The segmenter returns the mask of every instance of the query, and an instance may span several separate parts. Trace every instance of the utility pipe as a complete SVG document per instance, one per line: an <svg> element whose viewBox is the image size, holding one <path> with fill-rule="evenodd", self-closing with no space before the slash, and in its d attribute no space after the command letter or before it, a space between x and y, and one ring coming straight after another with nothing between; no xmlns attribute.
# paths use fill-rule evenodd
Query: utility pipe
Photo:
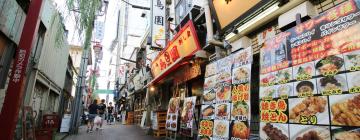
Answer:
<svg viewBox="0 0 360 140"><path fill-rule="evenodd" d="M221 58L221 51L222 51L220 47L222 47L224 46L223 42L221 42L217 40L214 39L213 26L213 24L210 9L209 5L209 1L207 0L203 0L204 4L205 17L206 21L207 37L207 44L214 45L215 47L216 58Z"/></svg>

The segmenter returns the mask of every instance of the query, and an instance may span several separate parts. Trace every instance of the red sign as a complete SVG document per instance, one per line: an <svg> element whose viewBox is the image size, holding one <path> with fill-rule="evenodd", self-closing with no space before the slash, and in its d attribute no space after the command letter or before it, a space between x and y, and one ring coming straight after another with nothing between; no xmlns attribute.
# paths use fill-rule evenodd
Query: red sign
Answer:
<svg viewBox="0 0 360 140"><path fill-rule="evenodd" d="M155 59L152 63L151 66L152 73L154 77L158 77L166 72L167 72L177 64L184 58L192 56L195 52L201 49L199 43L195 29L193 24L190 20L180 31L173 39L173 40L169 42L167 46Z"/></svg>
<svg viewBox="0 0 360 140"><path fill-rule="evenodd" d="M0 135L0 140L12 140L14 137L14 131L18 118L21 102L22 104L24 93L24 87L26 79L25 75L28 62L34 39L38 30L39 25L40 21L39 16L41 12L42 0L32 0L30 4L29 8L22 32L21 37L17 51L14 63L13 64L12 71L2 110L0 116L0 131L2 135Z"/></svg>

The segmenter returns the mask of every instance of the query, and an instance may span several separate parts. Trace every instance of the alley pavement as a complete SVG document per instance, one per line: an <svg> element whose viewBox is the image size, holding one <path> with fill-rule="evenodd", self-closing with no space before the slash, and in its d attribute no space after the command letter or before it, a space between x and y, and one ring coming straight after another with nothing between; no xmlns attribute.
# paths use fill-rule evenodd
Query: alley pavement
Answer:
<svg viewBox="0 0 360 140"><path fill-rule="evenodd" d="M106 125L105 123L105 126L103 130L94 131L93 133L87 133L86 130L86 126L81 126L78 134L76 135L71 135L65 138L65 140L161 140L161 138L155 137L150 135L146 135L145 130L144 130L138 126L134 125L123 125L119 124L111 125Z"/></svg>

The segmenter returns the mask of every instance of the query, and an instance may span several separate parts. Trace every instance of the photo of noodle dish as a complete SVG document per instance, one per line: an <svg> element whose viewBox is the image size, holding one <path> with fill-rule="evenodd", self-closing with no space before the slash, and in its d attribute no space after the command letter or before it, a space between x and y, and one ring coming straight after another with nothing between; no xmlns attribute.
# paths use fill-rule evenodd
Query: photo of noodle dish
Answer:
<svg viewBox="0 0 360 140"><path fill-rule="evenodd" d="M280 70L275 74L277 83L287 83L289 81L293 79L292 74L292 68L288 68L286 69Z"/></svg>
<svg viewBox="0 0 360 140"><path fill-rule="evenodd" d="M347 91L348 90L347 86L346 79L345 75L341 74L343 75L338 75L326 77L322 77L317 79L318 81L318 90L321 92L319 93L328 94L339 94L343 91ZM331 93L333 92L340 92L338 93Z"/></svg>
<svg viewBox="0 0 360 140"><path fill-rule="evenodd" d="M208 77L216 74L217 72L217 63L215 62L212 63L207 65L206 68L205 77Z"/></svg>
<svg viewBox="0 0 360 140"><path fill-rule="evenodd" d="M360 94L345 94L341 95L335 95L329 96L330 104L331 119L331 123L334 125L349 126L360 126Z"/></svg>
<svg viewBox="0 0 360 140"><path fill-rule="evenodd" d="M275 98L276 88L275 86L270 86L272 87L261 87L260 90L260 98Z"/></svg>
<svg viewBox="0 0 360 140"><path fill-rule="evenodd" d="M234 54L233 55L233 59L234 67L237 67L251 62L252 60L252 55L251 53L252 51L250 46L249 48L247 48L243 50L239 51Z"/></svg>
<svg viewBox="0 0 360 140"><path fill-rule="evenodd" d="M204 95L203 93L203 100L204 102L202 103L207 104L211 103L212 104L216 97L216 94L214 89L209 91L205 91Z"/></svg>
<svg viewBox="0 0 360 140"><path fill-rule="evenodd" d="M231 119L234 120L247 120L247 119L249 116L249 110L250 112L249 105L244 101L237 101L239 102L234 102L232 103L231 114Z"/></svg>
<svg viewBox="0 0 360 140"><path fill-rule="evenodd" d="M209 77L205 78L204 83L204 89L205 91L210 90L214 88L217 82L217 75L216 75Z"/></svg>
<svg viewBox="0 0 360 140"><path fill-rule="evenodd" d="M344 54L346 68L347 70L351 70L353 71L358 69L356 68L360 68L360 50L359 50L357 51L356 51Z"/></svg>
<svg viewBox="0 0 360 140"><path fill-rule="evenodd" d="M214 123L213 137L216 138L223 138L227 139L229 136L229 121L223 120L215 120Z"/></svg>
<svg viewBox="0 0 360 140"><path fill-rule="evenodd" d="M357 72L352 72L346 73L347 77L347 81L349 88L349 92L352 93L360 93L360 71L355 71Z"/></svg>
<svg viewBox="0 0 360 140"><path fill-rule="evenodd" d="M278 85L277 88L277 92L275 93L278 93L274 96L277 98L283 97L285 98L289 96L293 96L293 83L287 83L289 84Z"/></svg>
<svg viewBox="0 0 360 140"><path fill-rule="evenodd" d="M299 65L293 67L293 73L294 79L297 79L298 81L309 79L313 76L315 75L315 73L314 62L309 62L307 63L306 63Z"/></svg>
<svg viewBox="0 0 360 140"><path fill-rule="evenodd" d="M314 116L317 118L317 124L329 124L328 101L326 96L313 96L315 97L299 98L295 98L289 99L289 122L294 123L300 123L301 117L301 116L305 117L309 117Z"/></svg>
<svg viewBox="0 0 360 140"><path fill-rule="evenodd" d="M235 68L233 69L232 82L233 84L237 84L249 82L251 73L250 69L251 67L251 65L246 65L246 66Z"/></svg>
<svg viewBox="0 0 360 140"><path fill-rule="evenodd" d="M231 70L229 69L230 70L223 71L217 74L217 82L231 82Z"/></svg>
<svg viewBox="0 0 360 140"><path fill-rule="evenodd" d="M290 127L290 140L331 140L331 137L330 130L329 126L322 126L306 125L302 125L290 124L289 129Z"/></svg>
<svg viewBox="0 0 360 140"><path fill-rule="evenodd" d="M318 75L329 75L329 73L334 73L336 70L336 72L343 71L344 69L344 58L343 60L342 55L332 55L321 59L316 62L315 66L317 74Z"/></svg>

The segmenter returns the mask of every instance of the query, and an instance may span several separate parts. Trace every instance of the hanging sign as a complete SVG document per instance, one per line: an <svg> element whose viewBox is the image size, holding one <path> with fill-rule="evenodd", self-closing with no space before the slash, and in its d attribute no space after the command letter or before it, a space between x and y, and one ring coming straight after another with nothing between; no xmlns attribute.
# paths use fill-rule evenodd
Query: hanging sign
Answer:
<svg viewBox="0 0 360 140"><path fill-rule="evenodd" d="M159 54L153 61L151 65L151 70L154 77L156 78L165 73L165 72L169 72L170 69L175 67L176 65L179 66L179 63L183 58L191 56L197 51L201 49L199 43L195 29L193 24L190 20L180 31L173 39L173 40L169 42L168 46L161 52Z"/></svg>
<svg viewBox="0 0 360 140"><path fill-rule="evenodd" d="M165 0L156 0L152 1L152 27L151 34L152 32L152 46L156 46L163 47L166 45L165 35L166 17L166 13Z"/></svg>

